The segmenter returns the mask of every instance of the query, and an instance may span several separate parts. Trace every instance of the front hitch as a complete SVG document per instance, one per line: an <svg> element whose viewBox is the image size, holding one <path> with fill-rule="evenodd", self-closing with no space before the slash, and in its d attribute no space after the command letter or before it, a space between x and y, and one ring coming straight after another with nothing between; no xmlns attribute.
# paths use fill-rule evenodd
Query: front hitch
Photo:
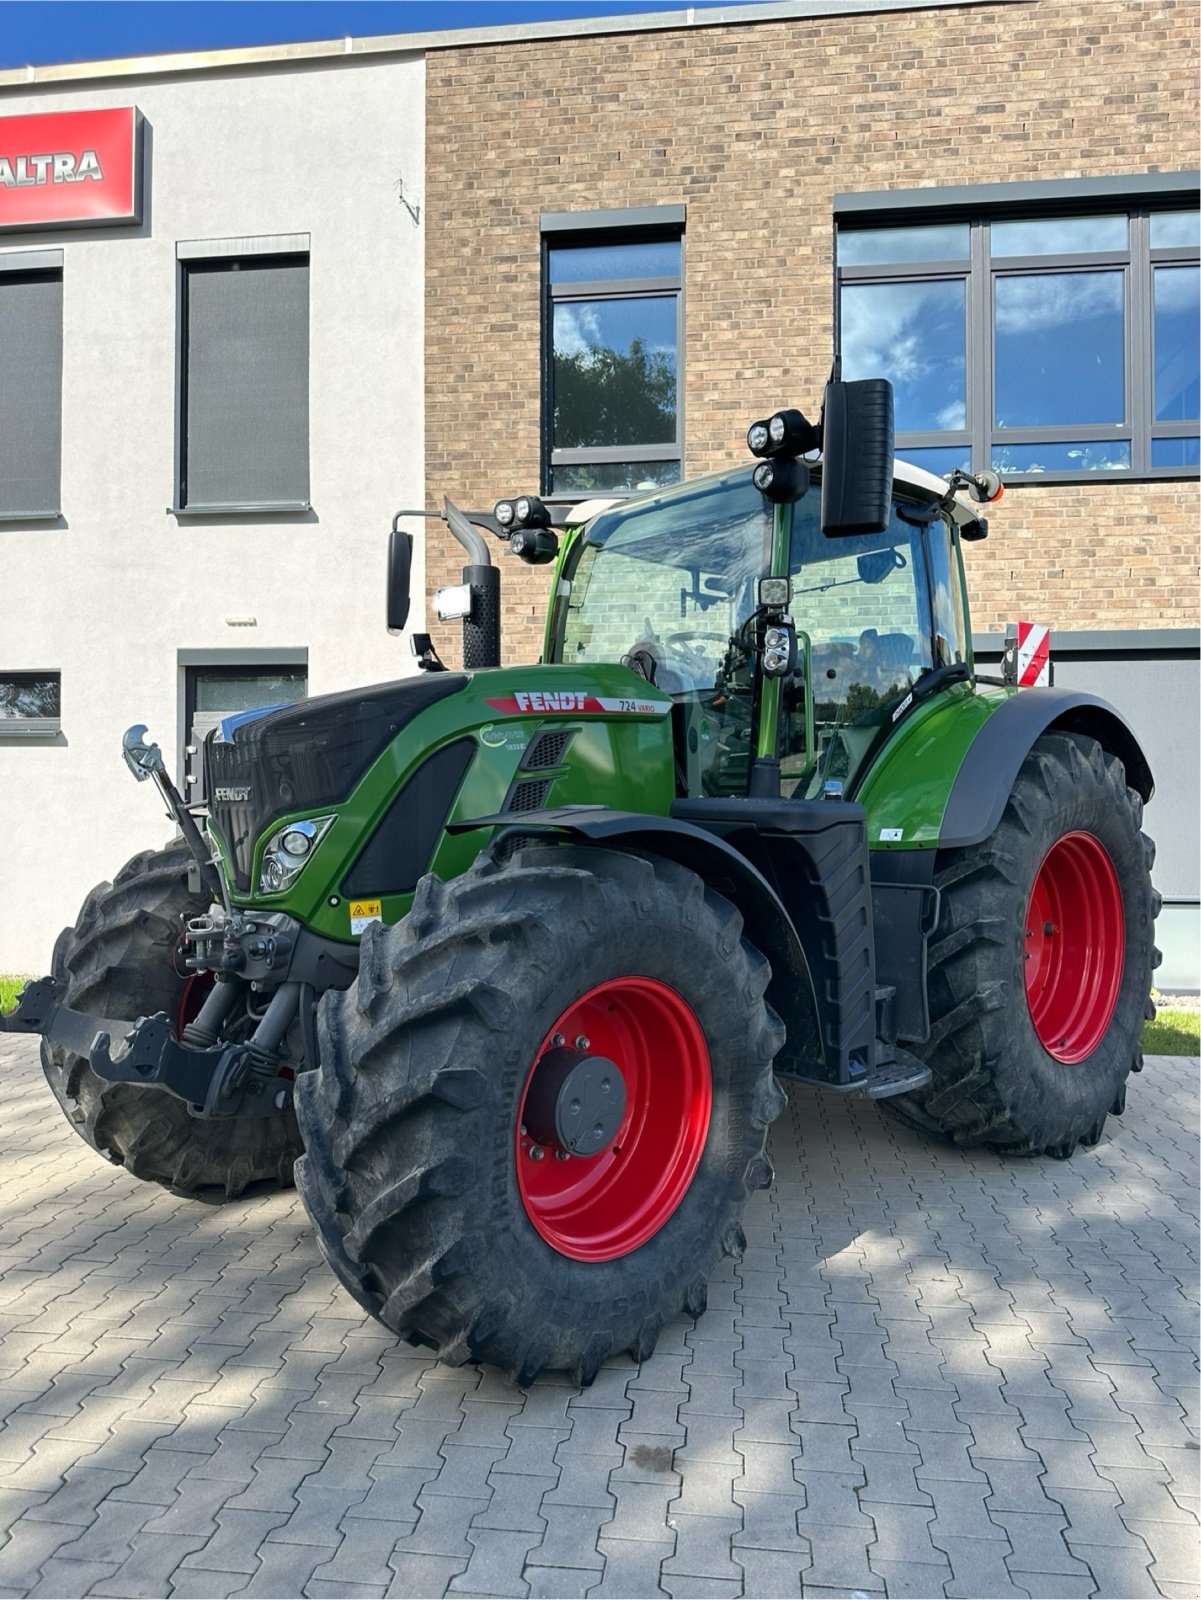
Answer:
<svg viewBox="0 0 1201 1600"><path fill-rule="evenodd" d="M177 1041L171 1020L163 1013L129 1022L74 1011L61 1001L57 983L51 976L26 983L12 1012L0 1016L0 1033L40 1035L46 1042L87 1059L93 1071L104 1080L162 1089L185 1101L195 1117L261 1116L278 1114L291 1104L293 1082L277 1077L277 1063L252 1041L195 1048ZM114 1038L125 1044L114 1058L111 1050ZM291 996L285 996L280 1012L286 1012Z"/></svg>
<svg viewBox="0 0 1201 1600"><path fill-rule="evenodd" d="M72 1053L87 1057L98 1032L124 1037L132 1025L127 1021L118 1021L74 1011L62 1003L56 981L48 976L27 983L18 995L15 1010L0 1016L0 1033L36 1034Z"/></svg>

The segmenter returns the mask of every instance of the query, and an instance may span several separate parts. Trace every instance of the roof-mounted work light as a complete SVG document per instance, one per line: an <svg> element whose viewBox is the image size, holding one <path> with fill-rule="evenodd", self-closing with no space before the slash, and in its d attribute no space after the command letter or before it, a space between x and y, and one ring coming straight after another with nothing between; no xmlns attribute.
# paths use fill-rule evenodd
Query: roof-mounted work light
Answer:
<svg viewBox="0 0 1201 1600"><path fill-rule="evenodd" d="M524 528L548 528L551 523L550 511L537 496L525 495L497 501L493 510L493 516L500 530L502 538L509 539L516 530Z"/></svg>
<svg viewBox="0 0 1201 1600"><path fill-rule="evenodd" d="M760 461L753 472L752 479L755 488L773 503L788 503L798 500L804 496L810 486L810 472L806 463L792 458L778 458Z"/></svg>
<svg viewBox="0 0 1201 1600"><path fill-rule="evenodd" d="M753 423L748 430L747 441L751 453L760 458L795 457L817 449L820 445L820 430L796 408L777 411L771 417Z"/></svg>

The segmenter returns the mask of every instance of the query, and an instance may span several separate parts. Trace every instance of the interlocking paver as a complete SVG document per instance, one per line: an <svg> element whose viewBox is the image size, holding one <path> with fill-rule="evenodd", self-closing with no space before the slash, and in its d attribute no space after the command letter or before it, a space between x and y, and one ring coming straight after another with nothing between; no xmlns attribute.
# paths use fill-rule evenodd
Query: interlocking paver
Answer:
<svg viewBox="0 0 1201 1600"><path fill-rule="evenodd" d="M90 1590L105 1596L466 1594L748 1596L925 1595L1108 1594L1183 1600L1197 1592L1196 1229L1188 1063L1152 1062L1131 1088L1132 1114L1074 1162L1012 1161L928 1143L859 1106L799 1091L772 1136L778 1185L747 1208L747 1254L716 1274L707 1318L672 1322L649 1363L614 1357L585 1394L557 1373L522 1394L497 1373L445 1368L365 1318L322 1266L294 1194L206 1210L83 1159L70 1131L45 1103L34 1051L6 1040L0 1050L16 1092L0 1172L23 1199L0 1231L0 1539L0 1597Z"/></svg>

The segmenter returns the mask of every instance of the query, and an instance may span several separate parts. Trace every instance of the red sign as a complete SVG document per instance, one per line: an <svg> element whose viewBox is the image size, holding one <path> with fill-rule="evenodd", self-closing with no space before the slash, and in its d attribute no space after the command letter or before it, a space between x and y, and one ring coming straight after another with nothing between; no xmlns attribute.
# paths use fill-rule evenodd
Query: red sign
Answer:
<svg viewBox="0 0 1201 1600"><path fill-rule="evenodd" d="M141 116L134 107L0 117L0 231L6 230L139 222L141 218Z"/></svg>

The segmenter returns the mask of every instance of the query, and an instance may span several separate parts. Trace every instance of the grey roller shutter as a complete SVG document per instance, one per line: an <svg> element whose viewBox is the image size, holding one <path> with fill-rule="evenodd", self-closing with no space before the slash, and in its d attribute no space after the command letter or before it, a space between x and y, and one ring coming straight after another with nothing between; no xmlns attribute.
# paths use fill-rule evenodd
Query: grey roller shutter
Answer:
<svg viewBox="0 0 1201 1600"><path fill-rule="evenodd" d="M190 262L186 268L186 384L182 507L190 508L305 506L309 499L308 426L309 309L307 256Z"/></svg>
<svg viewBox="0 0 1201 1600"><path fill-rule="evenodd" d="M61 503L62 273L39 271L27 274L0 272L0 517L51 516L59 512Z"/></svg>

